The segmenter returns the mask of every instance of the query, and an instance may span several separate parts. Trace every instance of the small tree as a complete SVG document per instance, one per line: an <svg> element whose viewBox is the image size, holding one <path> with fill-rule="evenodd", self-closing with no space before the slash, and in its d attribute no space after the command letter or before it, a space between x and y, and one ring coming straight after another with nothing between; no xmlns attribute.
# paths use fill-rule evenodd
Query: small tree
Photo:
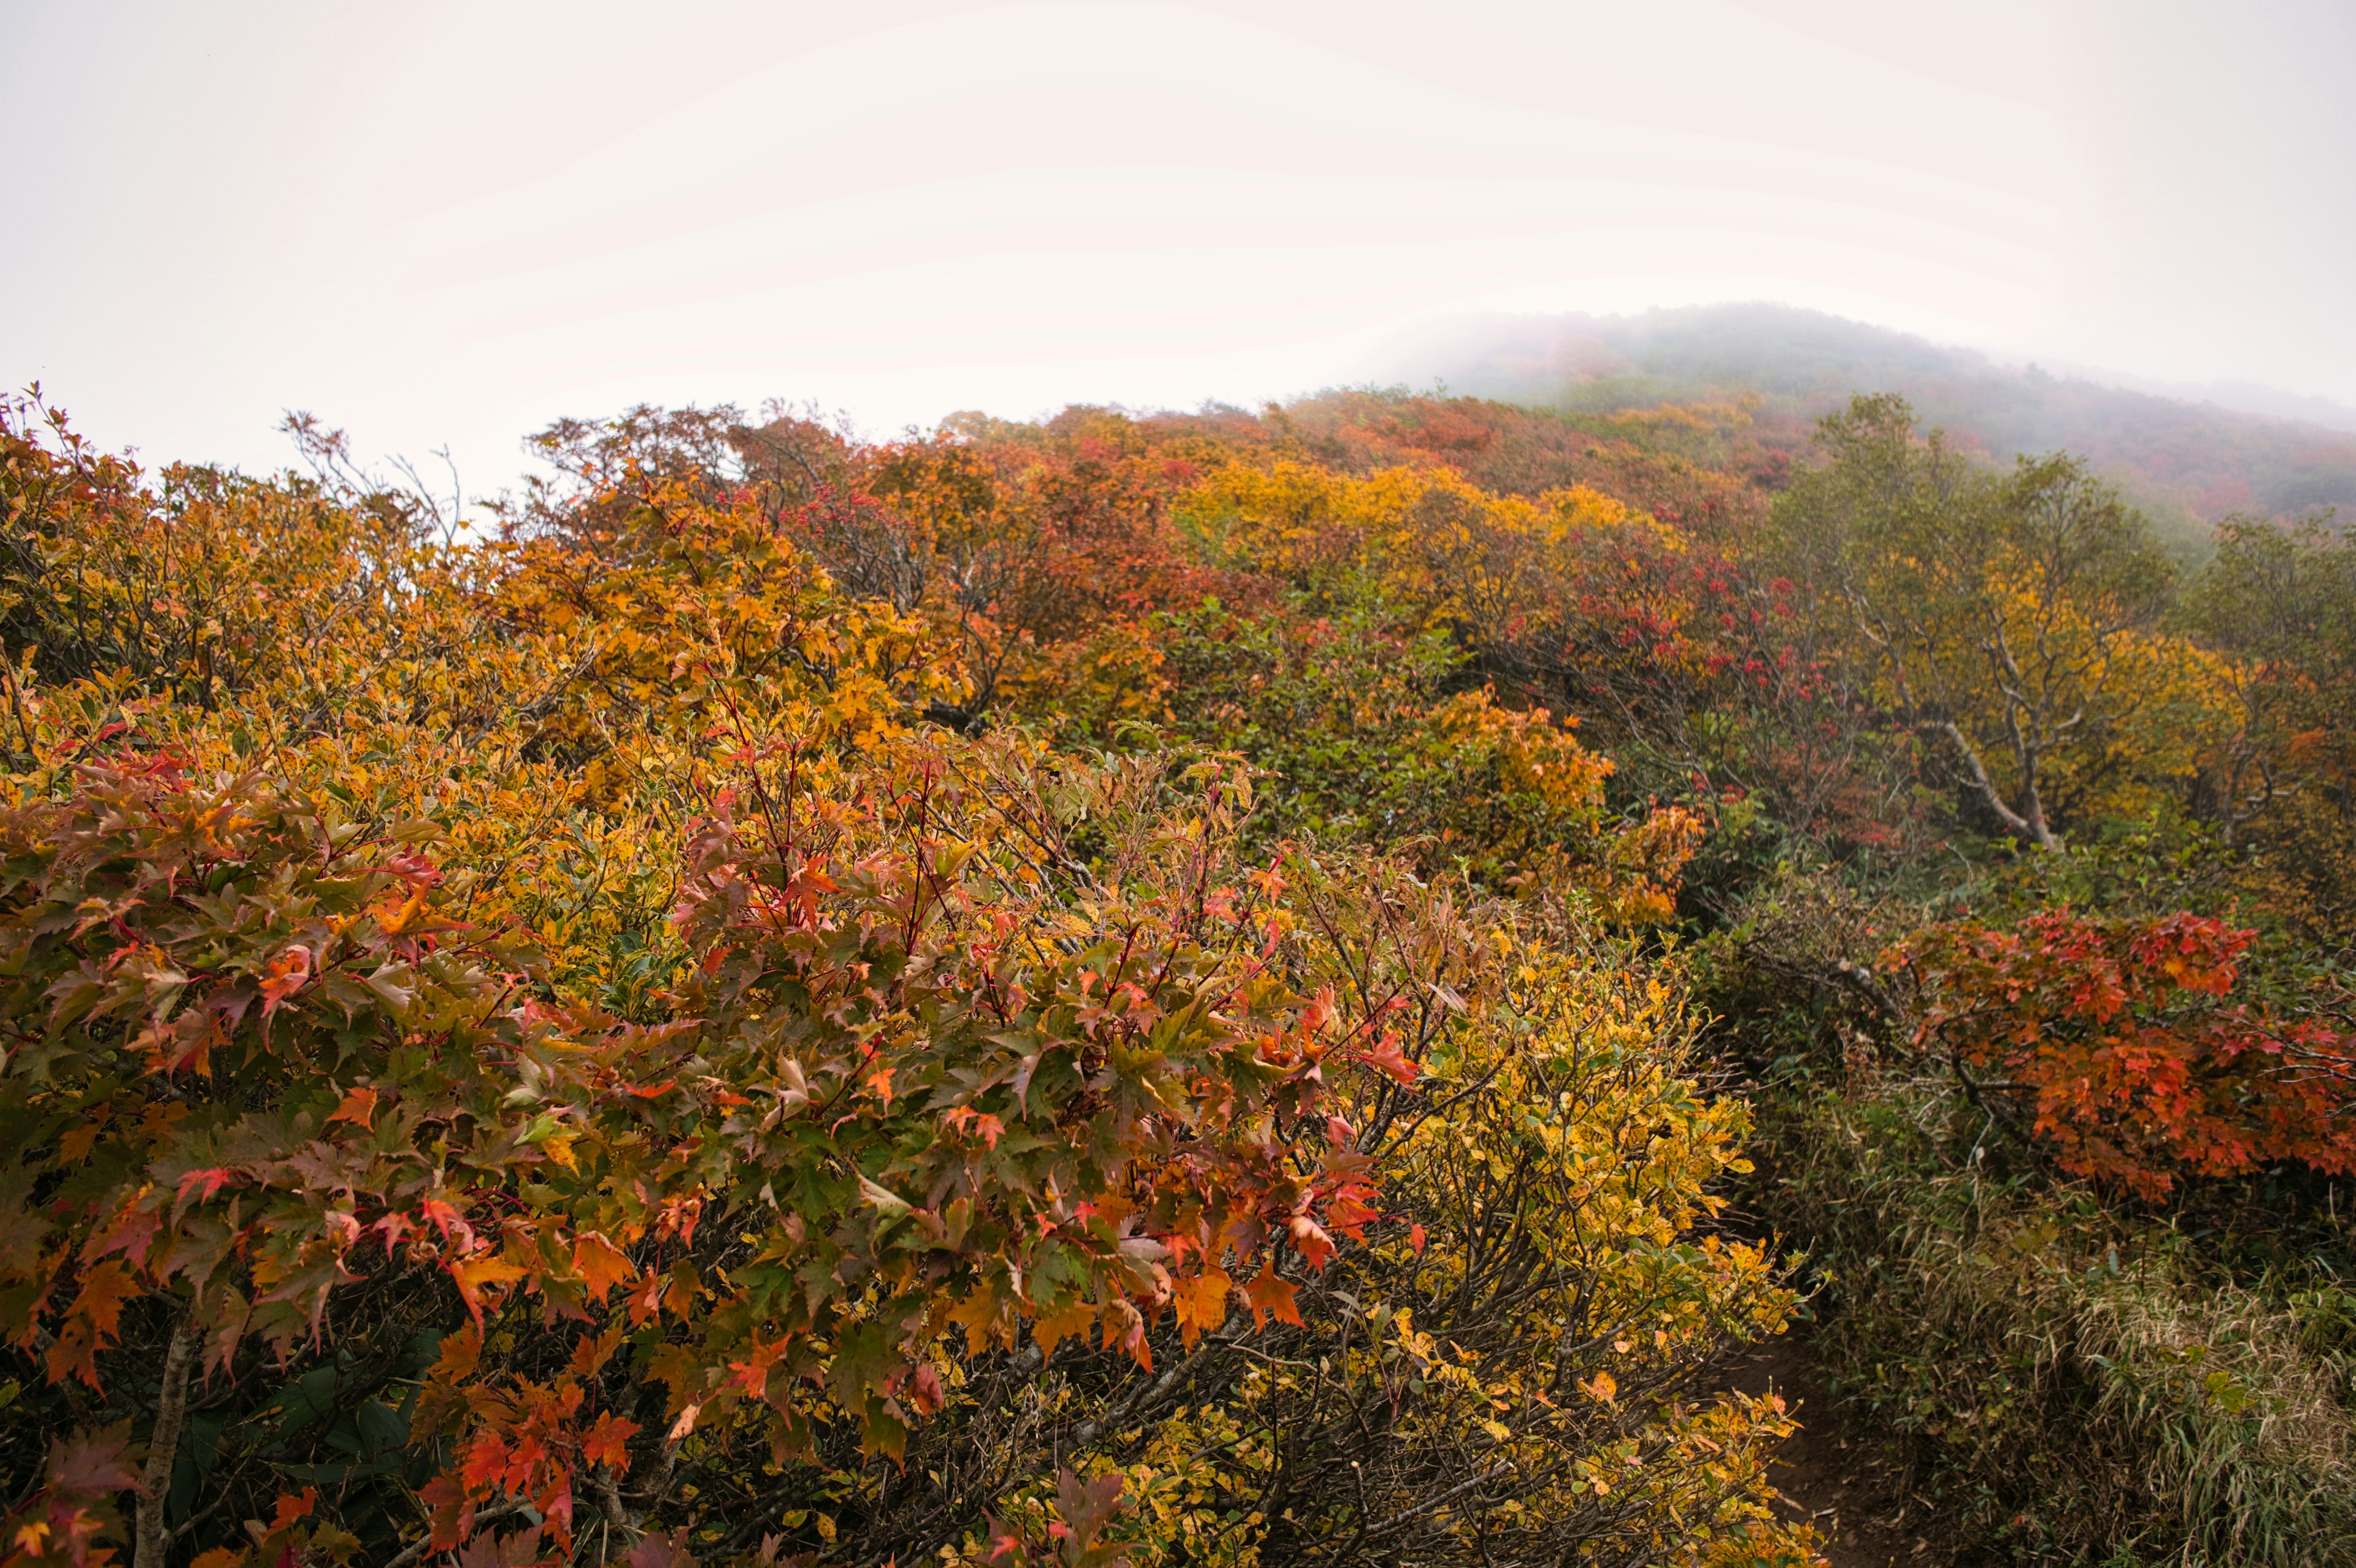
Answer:
<svg viewBox="0 0 2356 1568"><path fill-rule="evenodd" d="M1976 469L1935 433L1918 441L1910 407L1894 396L1861 398L1821 423L1817 444L1829 462L1798 479L1778 507L1781 535L1848 606L1851 658L1868 674L1872 690L1900 724L1946 747L1973 797L2009 835L2049 849L2062 847L2057 814L2122 760L2116 749L2127 716L2188 677L2178 667L2188 649L2154 643L2152 633L2175 581L2143 518L2072 457L2024 458L2008 475Z"/></svg>

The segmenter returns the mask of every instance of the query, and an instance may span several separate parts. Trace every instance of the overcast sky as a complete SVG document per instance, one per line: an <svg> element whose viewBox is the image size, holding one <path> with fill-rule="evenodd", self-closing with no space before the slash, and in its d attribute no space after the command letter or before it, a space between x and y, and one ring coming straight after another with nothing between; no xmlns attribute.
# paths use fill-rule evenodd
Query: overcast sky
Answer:
<svg viewBox="0 0 2356 1568"><path fill-rule="evenodd" d="M1284 395L1369 375L1404 327L1462 310L1623 310L1728 300L1781 300L1983 347L2185 382L2241 379L2356 404L2356 0L1623 0L966 4L945 0L757 4L102 4L0 0L0 116L11 157L0 226L0 377L39 381L94 437L149 453L282 465L281 410L314 410L373 453L452 448L477 489L513 478L519 436L555 417L650 401L813 400L884 431L969 408L1024 416L1076 400L1181 406Z"/></svg>

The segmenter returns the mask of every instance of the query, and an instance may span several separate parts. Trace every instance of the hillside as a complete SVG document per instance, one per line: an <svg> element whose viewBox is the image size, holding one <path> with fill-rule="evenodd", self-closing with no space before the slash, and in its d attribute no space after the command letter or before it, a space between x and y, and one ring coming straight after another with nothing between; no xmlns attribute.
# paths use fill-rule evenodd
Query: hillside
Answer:
<svg viewBox="0 0 2356 1568"><path fill-rule="evenodd" d="M1604 412L1756 391L1762 437L1798 445L1810 421L1861 389L1901 392L1925 420L1994 458L2069 449L2119 483L2170 532L2240 512L2285 517L2329 507L2356 508L2356 432L2170 398L2000 363L1981 354L1825 315L1773 305L1737 305L1651 312L1636 317L1536 316L1482 318L1458 325L1398 350L1395 371L1412 379L1438 376L1454 391L1577 412Z"/></svg>
<svg viewBox="0 0 2356 1568"><path fill-rule="evenodd" d="M2356 534L2239 522L2189 564L2076 459L1990 466L1927 434L1900 397L1858 397L1794 455L1768 395L1608 414L1355 390L1261 410L987 419L876 442L775 411L639 407L530 437L553 475L455 539L433 499L353 474L341 432L290 421L313 475L137 464L29 399L0 414L0 1568L628 1564L628 1568L1325 1568L1603 1562L1636 1568L2340 1563L2356 1562L2356 1229L2338 1199L2356 1149Z"/></svg>

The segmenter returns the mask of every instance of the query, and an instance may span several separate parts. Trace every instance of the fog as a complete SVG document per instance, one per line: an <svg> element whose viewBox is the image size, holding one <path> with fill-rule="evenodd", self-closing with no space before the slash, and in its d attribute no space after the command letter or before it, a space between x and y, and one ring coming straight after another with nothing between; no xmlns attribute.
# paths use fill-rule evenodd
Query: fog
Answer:
<svg viewBox="0 0 2356 1568"><path fill-rule="evenodd" d="M1156 405L1258 400L1400 370L1396 346L1455 313L1638 310L1722 300L1782 301L1990 350L2173 384L2238 384L2356 405L2356 5L2132 0L1898 5L1860 0L1661 0L1655 4L964 4L901 0L844 5L107 5L5 1L0 105L13 157L0 259L0 376L41 383L98 439L166 455L280 465L279 411L299 406L351 429L363 452L450 450L478 489L516 474L519 436L552 418L646 400L817 400L884 430L971 407L1020 416L1076 400Z"/></svg>

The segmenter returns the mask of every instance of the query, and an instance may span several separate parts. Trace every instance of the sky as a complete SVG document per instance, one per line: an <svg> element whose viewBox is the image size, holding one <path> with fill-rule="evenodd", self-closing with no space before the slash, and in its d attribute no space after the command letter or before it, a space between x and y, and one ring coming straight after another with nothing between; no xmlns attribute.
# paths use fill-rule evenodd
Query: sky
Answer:
<svg viewBox="0 0 2356 1568"><path fill-rule="evenodd" d="M811 402L882 433L970 408L1021 418L1077 401L1180 407L1258 400L1400 373L1394 345L1460 312L1593 312L1761 299L1810 307L1997 352L2177 383L2245 382L2356 404L2356 5L2347 0L1285 0L668 4L0 3L0 127L14 155L0 219L0 379L41 388L102 444L271 469L294 456L274 424L291 408L348 429L362 454L448 452L472 491L512 482L529 431L640 402Z"/></svg>

